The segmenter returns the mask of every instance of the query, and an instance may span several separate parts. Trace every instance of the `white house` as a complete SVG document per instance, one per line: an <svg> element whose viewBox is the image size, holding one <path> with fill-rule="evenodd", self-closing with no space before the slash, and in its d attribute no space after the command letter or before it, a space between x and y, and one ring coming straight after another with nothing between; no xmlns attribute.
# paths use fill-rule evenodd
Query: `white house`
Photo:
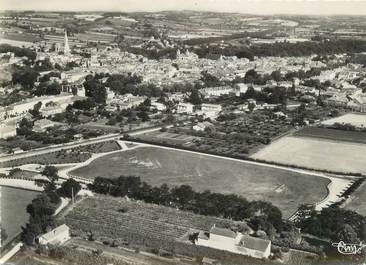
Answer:
<svg viewBox="0 0 366 265"><path fill-rule="evenodd" d="M198 123L192 127L194 129L192 130L199 131L203 131L207 128L214 127L214 125L212 123L208 122L202 122Z"/></svg>
<svg viewBox="0 0 366 265"><path fill-rule="evenodd" d="M215 118L222 110L222 106L218 104L209 104L205 103L201 105L201 109L202 115L203 113L206 117Z"/></svg>
<svg viewBox="0 0 366 265"><path fill-rule="evenodd" d="M217 97L223 95L227 95L233 92L233 88L229 86L222 86L218 87L212 87L200 89L200 91L199 91L204 97L208 98L213 97Z"/></svg>
<svg viewBox="0 0 366 265"><path fill-rule="evenodd" d="M184 113L189 114L193 113L194 109L194 105L190 103L179 103L177 106L177 113Z"/></svg>
<svg viewBox="0 0 366 265"><path fill-rule="evenodd" d="M166 110L166 106L162 103L158 102L151 102L151 106L154 110L155 109L159 111L163 111Z"/></svg>
<svg viewBox="0 0 366 265"><path fill-rule="evenodd" d="M68 240L70 239L70 234L69 227L65 224L59 226L47 233L42 235L38 238L39 244L44 245L50 244L53 245L60 245L64 243Z"/></svg>
<svg viewBox="0 0 366 265"><path fill-rule="evenodd" d="M0 123L0 139L6 139L11 137L16 136L17 132L16 131L16 124L14 123Z"/></svg>
<svg viewBox="0 0 366 265"><path fill-rule="evenodd" d="M239 83L235 85L234 88L235 95L238 97L242 95L240 94L245 94L248 89L248 86L246 84L242 83Z"/></svg>
<svg viewBox="0 0 366 265"><path fill-rule="evenodd" d="M248 256L256 258L268 258L270 254L271 246L271 241L253 237L243 234L239 232L236 233L228 229L216 227L215 225L211 228L209 233L201 232L199 234L195 245L208 247L221 250L228 251L234 253Z"/></svg>
<svg viewBox="0 0 366 265"><path fill-rule="evenodd" d="M48 119L41 119L34 122L33 131L36 132L43 132L47 130L49 128L54 127L57 123L52 121Z"/></svg>

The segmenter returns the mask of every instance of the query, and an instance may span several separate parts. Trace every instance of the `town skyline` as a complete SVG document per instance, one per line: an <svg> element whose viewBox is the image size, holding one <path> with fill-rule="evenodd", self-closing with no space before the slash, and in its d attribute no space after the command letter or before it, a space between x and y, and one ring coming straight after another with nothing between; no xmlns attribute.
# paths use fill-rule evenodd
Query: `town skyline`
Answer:
<svg viewBox="0 0 366 265"><path fill-rule="evenodd" d="M2 0L0 4L0 10L4 11L9 10L18 10L22 11L27 10L41 11L86 12L108 12L112 11L121 12L151 12L174 11L192 11L211 12L236 13L262 15L322 15L326 16L337 15L366 15L366 1L311 0L304 1L290 0L278 1L280 0L231 0L227 1L217 0L206 0L200 1L190 0L182 2L177 0L172 1L162 0L155 1L153 6L146 0L140 0L137 2L130 0L109 0L101 2L96 0L88 1L87 6L85 1L78 1L78 3L72 3L58 0L50 2L43 0L33 0L29 1L19 0L12 1L8 0Z"/></svg>

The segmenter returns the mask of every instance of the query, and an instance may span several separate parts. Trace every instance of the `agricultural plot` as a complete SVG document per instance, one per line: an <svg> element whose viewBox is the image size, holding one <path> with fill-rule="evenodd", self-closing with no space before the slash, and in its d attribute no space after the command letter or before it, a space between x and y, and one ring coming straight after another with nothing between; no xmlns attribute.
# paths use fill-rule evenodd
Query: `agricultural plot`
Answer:
<svg viewBox="0 0 366 265"><path fill-rule="evenodd" d="M0 162L0 168L5 167L14 167L27 164L41 164L45 165L52 164L77 163L83 162L87 160L91 157L93 153L102 153L114 151L121 149L116 141L107 141L103 142L76 147L71 149L63 150L58 151L50 153L38 155L2 162Z"/></svg>
<svg viewBox="0 0 366 265"><path fill-rule="evenodd" d="M81 152L73 150L64 150L60 151L27 157L6 161L4 162L0 162L0 168L5 167L16 167L21 165L30 164L41 164L45 165L52 164L75 163L81 162L85 161L91 157L91 154L87 152Z"/></svg>
<svg viewBox="0 0 366 265"><path fill-rule="evenodd" d="M139 135L139 139L160 142L165 142L171 144L187 145L196 139L199 139L199 137L184 134L180 134L169 132L162 132L158 131L156 132L152 132L145 134Z"/></svg>
<svg viewBox="0 0 366 265"><path fill-rule="evenodd" d="M123 198L116 198L105 196L98 196L85 199L81 202L65 217L67 225L71 227L73 234L82 237L86 237L89 231L92 231L94 239L102 240L118 240L120 244L129 245L140 245L169 247L169 243L173 242L187 233L190 229L209 230L211 226L215 224L221 227L229 227L235 223L229 220L212 217L196 215L192 213L178 210L162 206L144 203L140 201L136 202L127 200Z"/></svg>
<svg viewBox="0 0 366 265"><path fill-rule="evenodd" d="M86 178L94 178L98 176L115 178L121 175L130 175L139 176L149 184L159 186L164 183L173 186L185 184L191 186L198 191L210 190L216 192L227 194L235 193L251 200L261 200L270 201L281 209L285 218L292 215L301 203L317 203L326 197L329 180L315 176L268 167L250 164L243 162L230 160L175 150L170 150L152 147L142 147L135 149L103 156L93 161L88 165L69 172L74 175Z"/></svg>
<svg viewBox="0 0 366 265"><path fill-rule="evenodd" d="M364 159L366 151L366 145L348 142L336 142L332 140L321 139L300 137L294 137L288 136L280 139L256 153L251 157L286 164L300 166L317 169L328 170L338 172L351 173L361 173L366 174L366 165Z"/></svg>
<svg viewBox="0 0 366 265"><path fill-rule="evenodd" d="M337 129L320 128L314 127L306 127L295 133L293 134L296 136L308 137L319 138L327 139L337 141L344 141L361 143L366 144L366 132L356 131L348 131Z"/></svg>
<svg viewBox="0 0 366 265"><path fill-rule="evenodd" d="M345 205L345 207L346 209L355 211L362 215L366 216L366 208L365 204L366 198L366 182L363 182L359 188L352 194Z"/></svg>

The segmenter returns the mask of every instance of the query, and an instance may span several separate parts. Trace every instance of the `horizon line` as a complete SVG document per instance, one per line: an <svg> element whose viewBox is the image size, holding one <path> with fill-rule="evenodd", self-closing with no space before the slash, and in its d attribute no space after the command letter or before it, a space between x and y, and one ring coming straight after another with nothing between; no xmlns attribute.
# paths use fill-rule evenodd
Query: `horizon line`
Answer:
<svg viewBox="0 0 366 265"><path fill-rule="evenodd" d="M261 16L279 16L283 15L288 16L292 15L295 16L351 16L357 16L361 17L366 16L366 14L348 13L328 13L330 14L318 13L311 14L309 13L275 12L271 13L249 12L243 12L221 11L204 10L184 9L171 9L163 10L165 9L157 10L145 10L125 11L119 10L121 11L111 10L64 10L42 9L3 9L2 10L0 6L0 12L33 12L56 13L124 13L128 14L139 13L151 13L174 12L190 12L215 13L220 14L224 13L229 14L254 15Z"/></svg>

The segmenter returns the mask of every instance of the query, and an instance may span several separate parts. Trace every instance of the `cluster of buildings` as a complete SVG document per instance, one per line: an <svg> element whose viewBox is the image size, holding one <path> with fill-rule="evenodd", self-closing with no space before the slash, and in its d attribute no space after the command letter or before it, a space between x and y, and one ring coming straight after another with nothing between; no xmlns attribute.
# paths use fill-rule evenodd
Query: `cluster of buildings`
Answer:
<svg viewBox="0 0 366 265"><path fill-rule="evenodd" d="M207 118L215 119L222 110L222 106L218 104L212 104L204 103L199 106L195 106L195 105L188 102L182 102L178 104L177 105L177 113L180 114L197 115L201 115Z"/></svg>
<svg viewBox="0 0 366 265"><path fill-rule="evenodd" d="M21 119L29 114L29 110L32 110L36 104L40 104L40 114L45 117L51 116L55 114L64 112L67 106L72 103L79 98L69 94L64 94L57 96L48 96L36 97L21 101L5 107L0 107L0 139L4 139L12 137L16 135L17 124Z"/></svg>
<svg viewBox="0 0 366 265"><path fill-rule="evenodd" d="M239 232L234 232L229 229L217 227L214 225L209 232L200 231L198 235L197 239L195 243L198 246L202 246L220 250L226 251L237 254L244 255L252 257L261 259L270 257L271 251L271 241L269 240L258 238L243 234Z"/></svg>

